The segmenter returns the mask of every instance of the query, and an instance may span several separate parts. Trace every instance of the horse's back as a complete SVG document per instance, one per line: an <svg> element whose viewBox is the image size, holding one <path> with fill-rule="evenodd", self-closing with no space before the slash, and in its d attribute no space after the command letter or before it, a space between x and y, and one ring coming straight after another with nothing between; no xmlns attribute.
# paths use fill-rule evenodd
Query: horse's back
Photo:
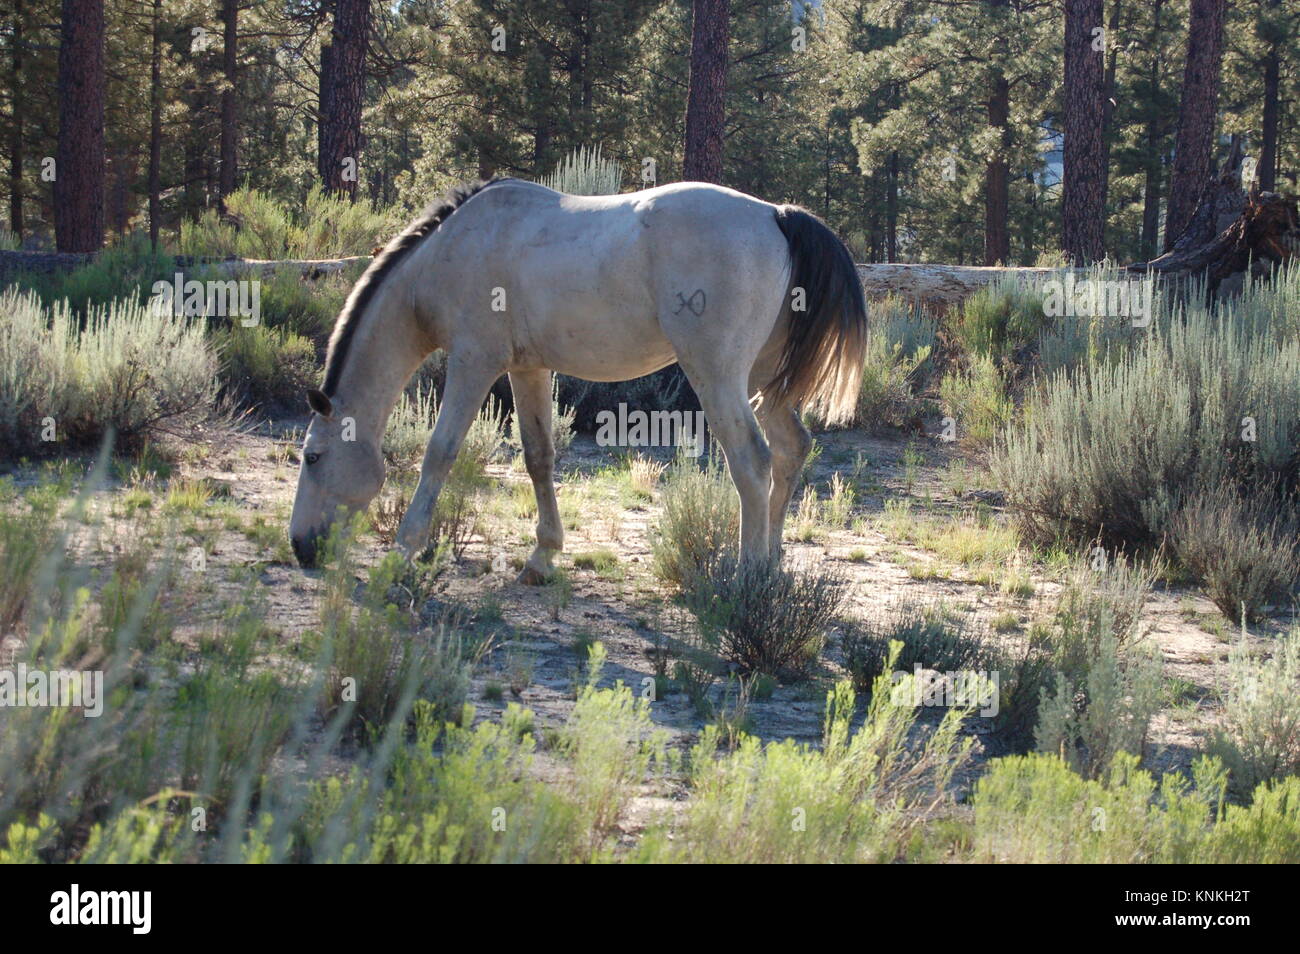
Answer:
<svg viewBox="0 0 1300 954"><path fill-rule="evenodd" d="M483 190L443 225L440 257L465 277L458 309L482 315L482 306L498 288L504 292L503 333L509 336L518 366L539 365L587 378L616 379L638 376L672 361L684 335L698 334L702 323L719 347L736 342L737 323L762 325L764 340L780 313L789 256L771 204L723 187L700 183L675 183L633 193L604 196L573 196L532 183L506 179Z"/></svg>

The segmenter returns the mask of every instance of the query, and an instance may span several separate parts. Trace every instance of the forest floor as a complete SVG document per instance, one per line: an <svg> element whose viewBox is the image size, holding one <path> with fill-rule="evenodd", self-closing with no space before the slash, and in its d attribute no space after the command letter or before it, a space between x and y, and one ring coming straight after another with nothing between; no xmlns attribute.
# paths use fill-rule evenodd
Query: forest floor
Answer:
<svg viewBox="0 0 1300 954"><path fill-rule="evenodd" d="M557 466L557 482L566 531L564 588L516 583L515 569L530 550L533 535L532 488L518 463L493 464L488 468L495 484L480 532L437 580L420 616L431 622L454 613L460 625L475 628L489 647L473 678L470 698L479 720L499 718L511 701L533 711L540 731L564 724L583 680L587 646L598 639L608 651L601 684L621 681L640 693L662 668L663 648L692 621L654 574L650 536L659 511L659 491L649 499L630 497L610 475L619 458L580 435ZM855 487L852 512L842 526L804 525L792 511L786 530L786 560L797 562L831 561L850 582L844 617L869 624L899 605L940 603L964 609L987 624L993 639L1022 640L1032 622L1049 615L1069 564L1017 546L997 494L980 484L981 464L960 447L842 430L821 435L807 482L822 491L836 473ZM185 444L170 484L203 488L208 505L186 513L176 558L185 568L165 598L183 621L172 637L187 643L220 631L226 607L249 598L250 579L273 637L288 649L319 625L323 572L299 568L289 554L286 532L297 476L297 450L305 420ZM1194 587L1158 581L1144 607L1141 626L1162 656L1166 691L1148 743L1147 762L1159 771L1186 769L1219 716L1229 648L1240 632ZM844 673L834 632L815 674L810 680L776 687L768 698L748 701L748 728L764 740L820 741L827 691ZM77 563L106 566L135 546L146 546L137 516L148 505L128 476L97 496L93 507L101 515L76 541ZM688 748L705 724L683 692L655 699L650 712L674 748ZM976 774L982 762L1006 752L981 720L972 720ZM358 578L387 551L372 533L358 542ZM1261 644L1285 624L1279 619L1252 627L1247 639ZM720 703L733 688L721 681L712 691ZM204 551L200 567L187 558L196 545ZM19 472L16 482L34 479L34 472ZM672 793L648 794L659 803Z"/></svg>

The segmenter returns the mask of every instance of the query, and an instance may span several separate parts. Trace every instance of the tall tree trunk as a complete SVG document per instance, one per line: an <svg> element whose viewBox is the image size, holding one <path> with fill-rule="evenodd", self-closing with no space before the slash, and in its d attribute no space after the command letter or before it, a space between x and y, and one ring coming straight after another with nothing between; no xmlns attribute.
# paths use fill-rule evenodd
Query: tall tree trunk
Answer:
<svg viewBox="0 0 1300 954"><path fill-rule="evenodd" d="M897 150L891 151L888 163L886 215L886 261L890 263L896 262L898 258L897 232L899 204L898 200L899 158Z"/></svg>
<svg viewBox="0 0 1300 954"><path fill-rule="evenodd" d="M1278 149L1279 121L1280 43L1274 37L1270 42L1264 70L1264 95L1262 107L1262 137L1258 163L1258 177L1261 191L1275 191ZM1275 10L1280 0L1269 0L1268 7Z"/></svg>
<svg viewBox="0 0 1300 954"><path fill-rule="evenodd" d="M104 187L105 165L104 125L104 0L63 0L58 68L59 125L54 190L54 213L57 249L62 252L88 252L97 250L102 242L104 226Z"/></svg>
<svg viewBox="0 0 1300 954"><path fill-rule="evenodd" d="M984 263L989 266L1007 262L1010 257L1010 244L1008 224L1009 198L1009 176L1006 150L1009 145L1009 120L1010 98L1008 79L998 70L995 75L987 105L988 124L999 131L1001 149L987 161L985 175L985 226Z"/></svg>
<svg viewBox="0 0 1300 954"><path fill-rule="evenodd" d="M23 112L20 106L23 72L22 56L24 41L23 33L24 7L23 0L14 0L14 18L12 42L10 80L11 108L11 120L9 149L10 181L10 229L20 240L24 231L23 184Z"/></svg>
<svg viewBox="0 0 1300 954"><path fill-rule="evenodd" d="M161 209L161 102L162 98L161 79L161 44L160 25L162 0L153 0L152 5L150 76L150 132L149 163L147 177L150 246L156 251L158 247Z"/></svg>
<svg viewBox="0 0 1300 954"><path fill-rule="evenodd" d="M729 29L729 0L694 0L688 101L685 125L685 150L683 176L686 181L722 182L727 56Z"/></svg>
<svg viewBox="0 0 1300 954"><path fill-rule="evenodd" d="M238 128L238 0L223 0L222 10L223 32L223 60L224 82L221 97L220 163L218 189L218 209L224 215L226 197L235 190L236 178L239 126Z"/></svg>
<svg viewBox="0 0 1300 954"><path fill-rule="evenodd" d="M1160 85L1161 67L1160 51L1161 17L1164 0L1153 0L1152 27L1148 40L1152 58L1148 75L1148 97L1144 130L1145 143L1142 229L1140 238L1142 259L1147 262L1158 255L1159 212L1163 171L1163 162L1160 150L1160 114L1155 95Z"/></svg>
<svg viewBox="0 0 1300 954"><path fill-rule="evenodd" d="M330 42L322 47L318 157L318 172L325 189L355 198L362 136L361 119L364 100L366 55L371 19L370 0L336 0Z"/></svg>
<svg viewBox="0 0 1300 954"><path fill-rule="evenodd" d="M1223 46L1223 31L1226 0L1191 0L1191 9L1186 60L1172 175L1170 183L1164 249L1170 250L1189 221L1202 190L1210 178Z"/></svg>
<svg viewBox="0 0 1300 954"><path fill-rule="evenodd" d="M1106 159L1104 148L1104 54L1094 47L1093 30L1103 25L1103 0L1066 0L1064 50L1064 143L1062 197L1062 226L1063 248L1075 265L1087 264L1104 257L1103 234L1105 213Z"/></svg>
<svg viewBox="0 0 1300 954"><path fill-rule="evenodd" d="M1107 206L1109 193L1109 159L1115 103L1117 66L1117 39L1120 35L1121 15L1121 0L1113 0L1109 22L1107 26L1105 49L1106 62L1102 93L1103 120L1102 125L1102 141L1103 157L1102 162L1103 250L1105 243L1105 210Z"/></svg>

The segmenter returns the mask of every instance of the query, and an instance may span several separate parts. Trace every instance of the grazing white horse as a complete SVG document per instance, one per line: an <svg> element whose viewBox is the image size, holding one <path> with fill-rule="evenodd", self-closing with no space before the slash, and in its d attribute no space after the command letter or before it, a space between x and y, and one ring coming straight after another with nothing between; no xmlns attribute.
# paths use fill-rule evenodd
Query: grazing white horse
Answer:
<svg viewBox="0 0 1300 954"><path fill-rule="evenodd" d="M830 422L846 420L854 409L863 359L866 317L862 290L848 250L818 218L794 206L776 206L721 186L685 182L614 196L570 196L527 181L504 179L462 188L425 212L378 255L351 292L331 336L323 387L307 393L313 417L307 430L290 530L293 548L303 566L314 564L320 540L338 516L365 508L380 491L385 475L381 446L387 420L405 384L428 354L440 347L446 354L446 385L417 488L397 532L397 544L410 556L426 547L436 501L461 442L496 378L508 372L526 461L538 504L537 542L520 579L541 583L562 546L563 530L554 490L551 403L553 371L599 382L632 379L679 361L725 454L741 503L740 547L743 559L779 558L783 525L793 486L812 443L797 411L815 405Z"/></svg>

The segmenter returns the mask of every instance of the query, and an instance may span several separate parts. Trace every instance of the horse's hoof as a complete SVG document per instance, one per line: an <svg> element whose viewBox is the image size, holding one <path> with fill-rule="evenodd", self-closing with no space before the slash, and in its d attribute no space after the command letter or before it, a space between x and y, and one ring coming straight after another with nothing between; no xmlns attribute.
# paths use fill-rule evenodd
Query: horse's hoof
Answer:
<svg viewBox="0 0 1300 954"><path fill-rule="evenodd" d="M516 578L519 583L530 586L543 586L546 582L546 576L533 568L525 565Z"/></svg>

